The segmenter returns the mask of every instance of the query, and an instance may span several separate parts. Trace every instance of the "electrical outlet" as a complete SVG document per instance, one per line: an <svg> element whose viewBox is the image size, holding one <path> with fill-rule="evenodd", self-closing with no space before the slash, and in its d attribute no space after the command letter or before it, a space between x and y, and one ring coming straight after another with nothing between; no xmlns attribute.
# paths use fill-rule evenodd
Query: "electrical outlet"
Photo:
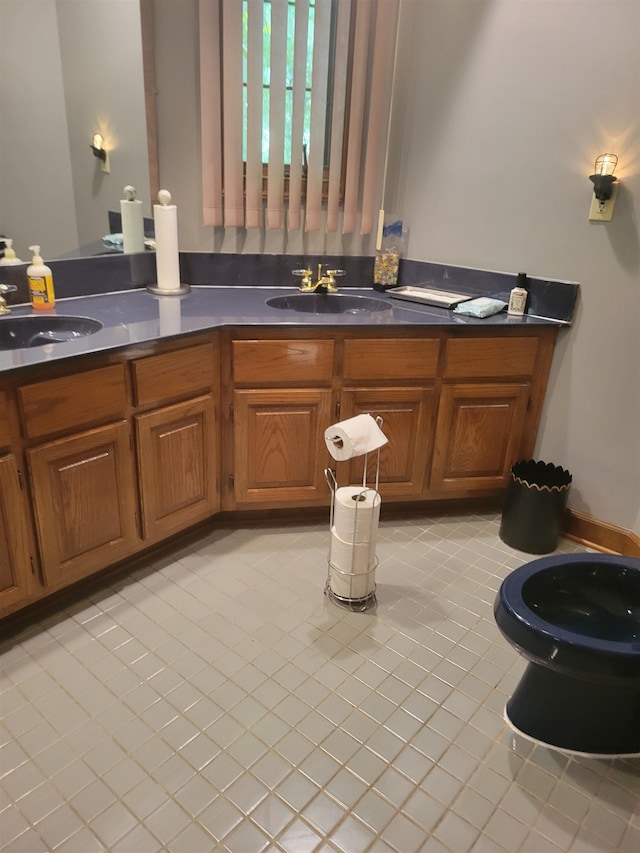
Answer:
<svg viewBox="0 0 640 853"><path fill-rule="evenodd" d="M613 184L611 198L606 201L601 202L593 195L591 200L591 204L589 214L589 221L596 221L607 222L612 220L618 188L616 184Z"/></svg>

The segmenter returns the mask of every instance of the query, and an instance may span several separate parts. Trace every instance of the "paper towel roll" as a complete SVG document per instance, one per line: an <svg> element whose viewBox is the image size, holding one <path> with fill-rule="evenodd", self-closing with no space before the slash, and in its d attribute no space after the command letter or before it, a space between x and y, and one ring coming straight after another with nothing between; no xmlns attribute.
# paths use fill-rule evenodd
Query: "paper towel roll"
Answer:
<svg viewBox="0 0 640 853"><path fill-rule="evenodd" d="M382 447L388 440L374 419L370 414L361 414L330 426L325 432L325 441L331 455L338 461L348 460L355 456L359 456Z"/></svg>
<svg viewBox="0 0 640 853"><path fill-rule="evenodd" d="M375 489L365 489L361 486L347 486L336 489L334 500L334 526L337 536L344 541L354 543L368 542L375 538L379 521L381 497Z"/></svg>
<svg viewBox="0 0 640 853"><path fill-rule="evenodd" d="M178 243L177 206L169 204L171 196L167 190L161 190L157 196L162 203L153 206L155 230L157 278L158 289L169 292L181 289L180 281Z"/></svg>
<svg viewBox="0 0 640 853"><path fill-rule="evenodd" d="M125 198L120 201L121 219L121 226L123 241L123 252L128 254L145 252L144 239L143 208L142 201L135 199L136 192L134 187L128 186L124 188Z"/></svg>

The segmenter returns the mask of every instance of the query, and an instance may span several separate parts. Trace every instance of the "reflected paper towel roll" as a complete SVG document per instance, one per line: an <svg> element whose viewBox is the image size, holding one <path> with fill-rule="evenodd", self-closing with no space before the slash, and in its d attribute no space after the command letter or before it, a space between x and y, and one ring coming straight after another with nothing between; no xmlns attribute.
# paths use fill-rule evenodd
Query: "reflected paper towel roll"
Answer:
<svg viewBox="0 0 640 853"><path fill-rule="evenodd" d="M374 419L370 414L361 414L333 425L325 430L325 440L327 447L333 458L339 461L347 460L364 454L382 447L388 440Z"/></svg>
<svg viewBox="0 0 640 853"><path fill-rule="evenodd" d="M143 206L141 201L136 199L136 189L132 186L125 186L124 191L125 198L120 201L122 239L123 237L123 252L127 254L145 252L144 239Z"/></svg>
<svg viewBox="0 0 640 853"><path fill-rule="evenodd" d="M334 528L338 537L344 541L352 543L360 543L369 542L375 538L380 516L380 507L381 499L379 493L373 489L365 489L361 486L347 486L336 489L334 503Z"/></svg>
<svg viewBox="0 0 640 853"><path fill-rule="evenodd" d="M159 304L159 326L160 334L164 336L180 334L181 330L181 303L180 299L174 300L168 300L162 298L158 300Z"/></svg>
<svg viewBox="0 0 640 853"><path fill-rule="evenodd" d="M159 204L153 206L155 231L157 280L158 289L169 292L179 290L180 285L177 215L177 207L170 204L171 194L165 190L161 190L158 194Z"/></svg>

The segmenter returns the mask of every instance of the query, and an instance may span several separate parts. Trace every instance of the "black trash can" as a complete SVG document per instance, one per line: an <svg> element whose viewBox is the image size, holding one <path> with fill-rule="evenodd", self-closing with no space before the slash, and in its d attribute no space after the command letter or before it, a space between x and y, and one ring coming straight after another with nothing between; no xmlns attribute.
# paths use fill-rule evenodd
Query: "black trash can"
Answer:
<svg viewBox="0 0 640 853"><path fill-rule="evenodd" d="M512 466L511 477L503 508L499 535L501 540L512 547L531 554L546 554L556 549L562 526L562 518L572 477L567 470L542 461L522 460Z"/></svg>

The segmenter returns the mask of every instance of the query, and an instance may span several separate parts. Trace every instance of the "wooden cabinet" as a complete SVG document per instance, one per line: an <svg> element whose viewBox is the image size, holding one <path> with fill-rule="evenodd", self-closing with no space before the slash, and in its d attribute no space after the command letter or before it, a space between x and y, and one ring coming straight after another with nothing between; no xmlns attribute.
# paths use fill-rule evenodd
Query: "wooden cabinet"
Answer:
<svg viewBox="0 0 640 853"><path fill-rule="evenodd" d="M529 392L529 384L501 383L488 383L444 385L441 391L431 476L431 489L453 492L482 491L501 489L508 481L511 465L517 460L525 421Z"/></svg>
<svg viewBox="0 0 640 853"><path fill-rule="evenodd" d="M324 442L324 431L331 421L334 362L334 340L315 338L280 338L265 340L232 340L233 412L233 498L236 505L277 505L288 507L326 502L329 494L324 474L330 458Z"/></svg>
<svg viewBox="0 0 640 853"><path fill-rule="evenodd" d="M334 467L340 484L363 482L364 457L337 464L326 452L322 433L331 423L365 412L382 417L382 428L390 441L380 451L380 491L384 499L399 501L462 498L500 494L508 482L511 465L533 449L556 332L549 328L514 334L510 331L432 331L424 335L370 335L336 330L333 340L303 337L232 340L230 379L234 417L232 462L233 492L230 510L248 506L287 507L327 501L324 467ZM375 483L376 451L367 457L367 485Z"/></svg>
<svg viewBox="0 0 640 853"><path fill-rule="evenodd" d="M329 459L324 440L324 431L330 422L331 404L331 391L326 389L279 389L237 390L234 395L235 448L234 453L234 489L236 500L240 503L278 502L285 506L320 502L327 499L328 491L324 475Z"/></svg>
<svg viewBox="0 0 640 853"><path fill-rule="evenodd" d="M553 348L553 339L535 334L523 335L452 338L446 341L430 483L430 492L456 496L472 495L477 492L499 494L507 485L513 463L532 451Z"/></svg>
<svg viewBox="0 0 640 853"><path fill-rule="evenodd" d="M402 338L347 338L344 343L340 418L344 419L363 413L382 418L382 428L389 441L380 451L380 491L383 499L420 498L424 492L427 463L430 457L435 419L435 397L434 382L438 369L441 341L438 337ZM338 482L358 483L363 481L364 457L337 465ZM377 451L367 456L367 485L374 485L377 456Z"/></svg>
<svg viewBox="0 0 640 853"><path fill-rule="evenodd" d="M18 468L14 455L0 456L0 614L15 607L25 600L30 590L32 573L32 567L30 558L26 509L20 483Z"/></svg>
<svg viewBox="0 0 640 853"><path fill-rule="evenodd" d="M34 518L44 587L39 597L111 565L215 513L219 508L219 446L217 437L215 393L219 391L217 344L210 340L188 346L170 345L134 358L126 354L108 361L95 359L91 370L62 372L57 366L52 377L16 386L16 396L24 440L24 452L28 465Z"/></svg>
<svg viewBox="0 0 640 853"><path fill-rule="evenodd" d="M162 539L211 515L219 509L218 470L215 435L215 412L213 398L209 395L140 415L135 418L142 514L142 529L145 540L154 541Z"/></svg>
<svg viewBox="0 0 640 853"><path fill-rule="evenodd" d="M420 497L424 488L426 468L431 448L434 418L434 389L407 387L367 388L349 388L342 391L341 420L363 413L382 418L382 428L389 442L380 449L380 492L384 499L403 496ZM337 465L337 481L354 484L362 482L364 473L364 456ZM367 485L374 486L378 455L376 451L367 456Z"/></svg>
<svg viewBox="0 0 640 853"><path fill-rule="evenodd" d="M56 588L88 575L123 558L134 551L138 543L136 516L137 501L129 424L125 420L76 435L42 444L28 451L28 456L42 565L47 584Z"/></svg>
<svg viewBox="0 0 640 853"><path fill-rule="evenodd" d="M208 342L145 357L132 362L134 398L137 407L157 406L176 399L182 401L149 410L135 416L136 440L141 507L142 534L145 542L159 541L208 517L220 509L219 471L219 438L217 424L217 398L219 391L218 348L216 343Z"/></svg>

